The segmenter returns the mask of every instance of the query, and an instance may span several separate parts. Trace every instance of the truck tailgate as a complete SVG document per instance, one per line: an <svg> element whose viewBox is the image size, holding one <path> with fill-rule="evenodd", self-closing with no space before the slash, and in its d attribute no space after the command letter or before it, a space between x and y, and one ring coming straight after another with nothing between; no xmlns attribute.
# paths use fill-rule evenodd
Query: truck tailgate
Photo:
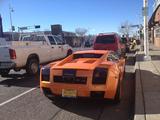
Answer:
<svg viewBox="0 0 160 120"><path fill-rule="evenodd" d="M0 50L0 62L5 62L10 61L10 59L9 48L7 47L2 47L1 45Z"/></svg>

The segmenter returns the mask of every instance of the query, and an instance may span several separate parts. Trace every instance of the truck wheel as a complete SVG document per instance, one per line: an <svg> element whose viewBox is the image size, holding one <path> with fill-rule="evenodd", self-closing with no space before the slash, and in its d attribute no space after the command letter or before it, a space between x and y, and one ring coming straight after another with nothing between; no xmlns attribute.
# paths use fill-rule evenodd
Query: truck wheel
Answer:
<svg viewBox="0 0 160 120"><path fill-rule="evenodd" d="M34 58L30 59L29 59L26 66L26 72L31 75L34 75L38 73L39 65L39 63L37 59L32 59Z"/></svg>
<svg viewBox="0 0 160 120"><path fill-rule="evenodd" d="M7 76L10 71L9 69L2 69L4 70L0 70L0 74L3 78L3 76Z"/></svg>
<svg viewBox="0 0 160 120"><path fill-rule="evenodd" d="M120 80L119 80L117 88L116 93L114 100L114 103L119 103L121 99L121 91Z"/></svg>
<svg viewBox="0 0 160 120"><path fill-rule="evenodd" d="M68 56L72 54L72 50L68 50L67 55Z"/></svg>

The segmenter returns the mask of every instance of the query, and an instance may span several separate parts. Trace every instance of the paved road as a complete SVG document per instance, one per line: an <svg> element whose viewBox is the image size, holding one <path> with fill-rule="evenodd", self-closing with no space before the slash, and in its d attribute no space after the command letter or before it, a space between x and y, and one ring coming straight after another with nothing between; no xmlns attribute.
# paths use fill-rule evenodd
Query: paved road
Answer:
<svg viewBox="0 0 160 120"><path fill-rule="evenodd" d="M38 89L39 82L36 77L29 77L24 74L20 75L13 75L16 77L11 76L7 78L0 77L0 120L56 120L118 120L116 119L123 120L130 120L133 118L134 106L134 72L133 74L134 68L134 63L133 54L128 54L129 58L127 59L126 68L126 72L123 84L123 97L121 103L117 104L115 104L111 102L105 102L101 100L81 99L76 100L74 99L60 99L58 98L52 101L48 100L41 92L39 88Z"/></svg>

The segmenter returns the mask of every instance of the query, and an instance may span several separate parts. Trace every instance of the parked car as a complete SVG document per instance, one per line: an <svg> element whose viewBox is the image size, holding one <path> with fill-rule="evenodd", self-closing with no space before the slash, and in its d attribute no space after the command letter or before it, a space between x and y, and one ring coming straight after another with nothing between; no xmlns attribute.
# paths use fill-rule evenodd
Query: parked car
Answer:
<svg viewBox="0 0 160 120"><path fill-rule="evenodd" d="M39 64L45 63L58 59L63 58L68 55L72 53L72 49L69 45L64 43L59 37L51 35L39 34L30 34L22 37L21 41L12 41L3 45L0 46L0 53L1 51L0 58L0 74L3 75L7 75L11 69L15 69L13 70L18 71L21 69L26 69L27 73L32 74L36 74L38 71Z"/></svg>
<svg viewBox="0 0 160 120"><path fill-rule="evenodd" d="M88 41L85 42L85 47L91 47L91 43Z"/></svg>
<svg viewBox="0 0 160 120"><path fill-rule="evenodd" d="M111 51L103 50L85 50L87 51L82 51L76 52L66 58L62 60L57 62L53 62L41 68L40 79L40 87L43 92L47 97L52 98L53 96L70 97L95 97L114 100L115 102L119 102L121 97L121 92L122 82L125 70L125 59L123 58L119 58L117 54L117 53Z"/></svg>
<svg viewBox="0 0 160 120"><path fill-rule="evenodd" d="M122 44L126 47L122 50L125 50L125 54L127 52L129 52L129 44L130 42L128 37L121 37L121 44Z"/></svg>
<svg viewBox="0 0 160 120"><path fill-rule="evenodd" d="M126 51L125 49L126 49L124 44L122 43L121 42L121 37L116 33L100 33L95 39L93 47L94 50L111 50L116 52L120 55L124 56Z"/></svg>

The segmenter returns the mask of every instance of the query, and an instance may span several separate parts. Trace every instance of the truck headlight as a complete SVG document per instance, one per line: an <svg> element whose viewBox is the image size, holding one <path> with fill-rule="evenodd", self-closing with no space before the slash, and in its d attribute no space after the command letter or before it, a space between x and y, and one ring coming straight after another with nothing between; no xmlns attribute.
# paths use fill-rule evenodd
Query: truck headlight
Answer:
<svg viewBox="0 0 160 120"><path fill-rule="evenodd" d="M95 71L94 69L93 75L92 84L105 84L106 82L107 75L108 71L108 69L104 68L95 68Z"/></svg>
<svg viewBox="0 0 160 120"><path fill-rule="evenodd" d="M42 81L49 81L50 77L50 66L46 66L42 67Z"/></svg>

